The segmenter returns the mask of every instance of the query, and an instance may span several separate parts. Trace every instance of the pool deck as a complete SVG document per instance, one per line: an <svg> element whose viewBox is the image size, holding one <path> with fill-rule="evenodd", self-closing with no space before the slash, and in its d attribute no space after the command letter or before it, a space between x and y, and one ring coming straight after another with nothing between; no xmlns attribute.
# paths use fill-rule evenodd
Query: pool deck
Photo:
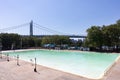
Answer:
<svg viewBox="0 0 120 80"><path fill-rule="evenodd" d="M56 70L48 68L43 66L37 65L37 72L34 72L34 68L33 64L30 63L22 60L20 60L20 66L16 65L17 63L15 59L10 59L9 63L4 55L4 57L1 59L0 60L0 80L91 80L86 78L85 78L71 74Z"/></svg>
<svg viewBox="0 0 120 80"><path fill-rule="evenodd" d="M120 56L117 60L116 62L115 60L115 62L112 66L107 72L104 76L103 79L104 80L120 80Z"/></svg>
<svg viewBox="0 0 120 80"><path fill-rule="evenodd" d="M31 63L21 60L19 61L20 65L19 67L17 64L16 59L10 58L10 59L9 63L6 58L6 56L3 56L2 60L0 57L0 80L120 80L120 58L118 58L118 59L106 73L103 77L104 78L98 79L89 79L84 77L71 74L57 70L56 70L49 68L39 65L37 65L37 72L34 72L34 65Z"/></svg>

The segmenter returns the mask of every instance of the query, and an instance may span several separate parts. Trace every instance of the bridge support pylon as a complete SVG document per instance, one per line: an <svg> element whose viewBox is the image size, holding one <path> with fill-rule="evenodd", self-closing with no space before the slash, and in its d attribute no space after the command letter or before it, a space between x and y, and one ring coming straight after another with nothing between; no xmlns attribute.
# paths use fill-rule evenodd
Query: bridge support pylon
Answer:
<svg viewBox="0 0 120 80"><path fill-rule="evenodd" d="M33 36L33 21L31 19L30 26L30 36Z"/></svg>

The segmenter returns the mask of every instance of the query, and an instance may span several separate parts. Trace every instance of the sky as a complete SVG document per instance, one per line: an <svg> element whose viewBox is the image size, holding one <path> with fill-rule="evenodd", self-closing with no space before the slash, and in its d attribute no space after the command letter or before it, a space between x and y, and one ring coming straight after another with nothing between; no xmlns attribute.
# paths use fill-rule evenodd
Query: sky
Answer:
<svg viewBox="0 0 120 80"><path fill-rule="evenodd" d="M87 34L86 30L92 26L96 25L98 26L107 25L115 23L119 18L120 20L120 0L0 0L0 29L3 29L9 27L15 26L26 23L30 23L31 20L33 20L33 22L38 24L44 27L46 27L62 33L68 34L81 35L85 35ZM28 26L22 27L18 29L14 30L6 31L0 31L3 32L14 32L20 34L25 34L25 35L29 34L29 24ZM35 28L34 29L34 34L39 34L37 35L44 34L52 34L45 31L41 29ZM57 34L56 32L55 34Z"/></svg>

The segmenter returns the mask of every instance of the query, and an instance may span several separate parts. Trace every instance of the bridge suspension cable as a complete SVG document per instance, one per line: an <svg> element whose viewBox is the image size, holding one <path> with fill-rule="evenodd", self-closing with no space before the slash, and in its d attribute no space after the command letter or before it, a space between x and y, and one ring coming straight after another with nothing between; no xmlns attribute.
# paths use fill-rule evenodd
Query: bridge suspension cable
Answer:
<svg viewBox="0 0 120 80"><path fill-rule="evenodd" d="M36 23L34 23L34 27L39 28L37 29L41 29L47 31L51 33L62 35L66 35L64 34L69 35L66 33L60 32L46 27L40 25Z"/></svg>
<svg viewBox="0 0 120 80"><path fill-rule="evenodd" d="M27 25L29 25L29 23L24 23L26 24L23 24L15 26L5 28L1 29L0 28L0 32L8 31L11 30L15 29L26 26Z"/></svg>

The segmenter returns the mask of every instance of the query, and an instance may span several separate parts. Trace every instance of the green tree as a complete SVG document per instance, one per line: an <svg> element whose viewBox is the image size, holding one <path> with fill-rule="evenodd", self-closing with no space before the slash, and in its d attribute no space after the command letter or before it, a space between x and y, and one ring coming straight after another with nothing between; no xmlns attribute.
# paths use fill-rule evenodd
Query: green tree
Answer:
<svg viewBox="0 0 120 80"><path fill-rule="evenodd" d="M20 35L16 34L14 34L2 33L1 35L1 39L3 47L3 49L7 50L5 49L11 49L13 44L14 44L14 48L20 48Z"/></svg>
<svg viewBox="0 0 120 80"><path fill-rule="evenodd" d="M91 28L87 29L87 33L88 33L87 37L87 41L89 41L88 44L89 42L88 46L90 47L97 48L101 49L103 42L102 44L103 40L103 36L102 31L100 26L92 26Z"/></svg>
<svg viewBox="0 0 120 80"><path fill-rule="evenodd" d="M80 46L78 47L82 46L83 43L81 39L78 39L77 44L76 42L77 46Z"/></svg>
<svg viewBox="0 0 120 80"><path fill-rule="evenodd" d="M120 20L119 20L114 24L113 24L105 26L105 25L101 27L99 26L92 26L91 28L87 29L87 33L88 33L87 37L84 42L84 46L89 46L90 47L97 48L101 49L102 46L106 46L109 50L117 50L118 51L120 47Z"/></svg>
<svg viewBox="0 0 120 80"><path fill-rule="evenodd" d="M54 36L50 36L42 38L42 45L47 44L53 44L60 45L65 44L69 44L70 40L69 37L64 36L60 36L56 35Z"/></svg>
<svg viewBox="0 0 120 80"><path fill-rule="evenodd" d="M105 27L103 27L104 41L104 45L118 49L118 47L120 44L120 27L116 24L111 24L113 25L109 25Z"/></svg>
<svg viewBox="0 0 120 80"><path fill-rule="evenodd" d="M35 47L40 47L41 45L41 39L34 37L22 37L22 48L26 48Z"/></svg>

